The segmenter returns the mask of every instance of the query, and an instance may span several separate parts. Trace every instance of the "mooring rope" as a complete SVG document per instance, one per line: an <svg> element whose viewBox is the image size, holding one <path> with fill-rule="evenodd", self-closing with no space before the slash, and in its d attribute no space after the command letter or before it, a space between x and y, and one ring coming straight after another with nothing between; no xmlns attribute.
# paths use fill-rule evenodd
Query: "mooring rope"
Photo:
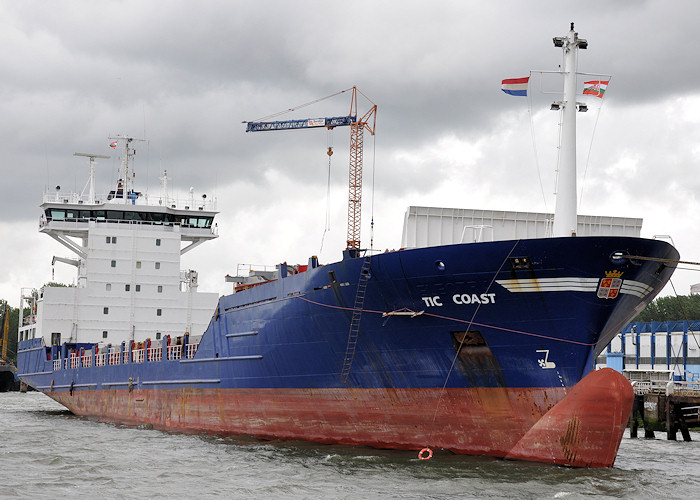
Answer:
<svg viewBox="0 0 700 500"><path fill-rule="evenodd" d="M682 264L700 266L700 262L687 261L670 259L661 258L644 256L624 254L614 254L616 258L624 258L632 260L644 260L656 262L676 264Z"/></svg>
<svg viewBox="0 0 700 500"><path fill-rule="evenodd" d="M585 346L593 346L597 343L589 343L566 339L530 332L472 321L476 314L476 310L471 320L468 320L440 315L423 311L421 312L412 311L417 316L430 316L439 319L467 324L469 327L474 326L493 329L505 332L541 338L549 340ZM343 310L351 312L355 310L354 308L321 303L299 295L295 295L289 298L299 299L318 306L334 309ZM362 308L360 312L364 313L377 314L389 317L392 316L390 312L367 309ZM408 311L407 307L397 311Z"/></svg>
<svg viewBox="0 0 700 500"><path fill-rule="evenodd" d="M438 315L425 312L423 316L432 316L437 318L449 320L457 322L466 323L472 326L484 327L511 333L542 338L549 340L557 341L585 346L593 346L597 343L589 343L565 339L545 335L502 327L480 323L474 321L462 320L461 319Z"/></svg>
<svg viewBox="0 0 700 500"><path fill-rule="evenodd" d="M450 367L446 375L444 383L440 391L437 403L436 404L430 426L430 433L427 440L430 443L432 436L437 413L441 404L446 388L448 382L468 333L474 324L474 320L480 308L481 303L479 303L474 312L470 321L462 320L461 322L468 324L467 330L460 340L459 346L456 350ZM490 290L498 275L514 250L517 246L520 240L517 240L497 270L487 288L486 293ZM438 317L440 316L428 313L430 316ZM419 454L419 458L422 458L423 450ZM425 449L430 450L429 443ZM430 457L432 457L432 450L430 453Z"/></svg>

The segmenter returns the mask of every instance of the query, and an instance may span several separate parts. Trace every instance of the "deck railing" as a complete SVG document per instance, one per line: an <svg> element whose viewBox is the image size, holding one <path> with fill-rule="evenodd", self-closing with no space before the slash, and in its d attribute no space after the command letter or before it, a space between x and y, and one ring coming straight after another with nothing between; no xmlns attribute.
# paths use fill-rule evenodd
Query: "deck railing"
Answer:
<svg viewBox="0 0 700 500"><path fill-rule="evenodd" d="M197 350L198 346L198 344L187 344L186 356L188 360L189 359L193 358Z"/></svg>
<svg viewBox="0 0 700 500"><path fill-rule="evenodd" d="M145 359L145 349L136 349L132 351L132 357L131 362L134 363L143 363Z"/></svg>
<svg viewBox="0 0 700 500"><path fill-rule="evenodd" d="M149 362L157 361L161 361L162 359L162 355L163 351L162 347L151 347L147 349L147 358Z"/></svg>
<svg viewBox="0 0 700 500"><path fill-rule="evenodd" d="M111 365L117 365L121 364L122 358L122 352L120 351L109 352L108 364Z"/></svg>
<svg viewBox="0 0 700 500"><path fill-rule="evenodd" d="M644 395L652 393L657 394L664 394L669 395L673 394L678 395L688 395L692 396L700 394L700 381L633 381L633 386L635 394L640 395Z"/></svg>
<svg viewBox="0 0 700 500"><path fill-rule="evenodd" d="M99 353L94 356L94 365L98 367L110 365L117 365L130 363L158 362L163 361L163 345L154 347L134 349L131 351L112 350ZM81 367L93 367L93 357L92 353L78 355L73 352L70 356L64 359L58 358L53 360L53 371L64 369L75 369ZM183 345L170 345L166 347L167 356L167 360L179 360L183 358ZM188 343L184 351L186 360L195 357L199 343Z"/></svg>
<svg viewBox="0 0 700 500"><path fill-rule="evenodd" d="M167 350L168 354L168 359L177 360L181 359L182 357L182 346L180 345L170 345L172 346L168 346Z"/></svg>
<svg viewBox="0 0 700 500"><path fill-rule="evenodd" d="M107 362L107 353L97 353L95 357L95 366L104 366Z"/></svg>

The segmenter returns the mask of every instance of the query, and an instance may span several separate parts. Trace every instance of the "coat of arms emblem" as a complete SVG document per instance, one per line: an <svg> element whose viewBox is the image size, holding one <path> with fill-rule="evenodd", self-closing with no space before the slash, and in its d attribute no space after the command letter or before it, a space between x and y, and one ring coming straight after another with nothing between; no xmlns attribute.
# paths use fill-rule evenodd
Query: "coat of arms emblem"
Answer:
<svg viewBox="0 0 700 500"><path fill-rule="evenodd" d="M619 271L615 270L605 272L606 277L601 279L597 292L597 296L600 298L609 299L613 299L618 296L623 281L621 277L623 273Z"/></svg>

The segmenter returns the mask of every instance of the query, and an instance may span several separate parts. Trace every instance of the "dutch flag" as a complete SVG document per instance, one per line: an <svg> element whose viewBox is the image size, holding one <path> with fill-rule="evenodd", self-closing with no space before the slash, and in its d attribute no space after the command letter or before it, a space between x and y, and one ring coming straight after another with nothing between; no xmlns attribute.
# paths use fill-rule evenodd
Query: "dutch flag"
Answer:
<svg viewBox="0 0 700 500"><path fill-rule="evenodd" d="M529 77L523 78L506 79L502 80L502 91L508 94L515 96L527 96L527 92Z"/></svg>

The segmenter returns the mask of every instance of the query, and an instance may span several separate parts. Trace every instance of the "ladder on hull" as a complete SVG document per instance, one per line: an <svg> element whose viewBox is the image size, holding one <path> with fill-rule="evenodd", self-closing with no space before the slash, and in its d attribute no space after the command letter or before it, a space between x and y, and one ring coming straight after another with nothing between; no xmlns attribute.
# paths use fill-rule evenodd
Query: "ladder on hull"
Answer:
<svg viewBox="0 0 700 500"><path fill-rule="evenodd" d="M344 384L346 383L351 369L356 349L362 312L364 305L367 283L370 276L370 271L371 256L365 256L361 267L354 305L347 343L345 356L341 373L341 378Z"/></svg>

